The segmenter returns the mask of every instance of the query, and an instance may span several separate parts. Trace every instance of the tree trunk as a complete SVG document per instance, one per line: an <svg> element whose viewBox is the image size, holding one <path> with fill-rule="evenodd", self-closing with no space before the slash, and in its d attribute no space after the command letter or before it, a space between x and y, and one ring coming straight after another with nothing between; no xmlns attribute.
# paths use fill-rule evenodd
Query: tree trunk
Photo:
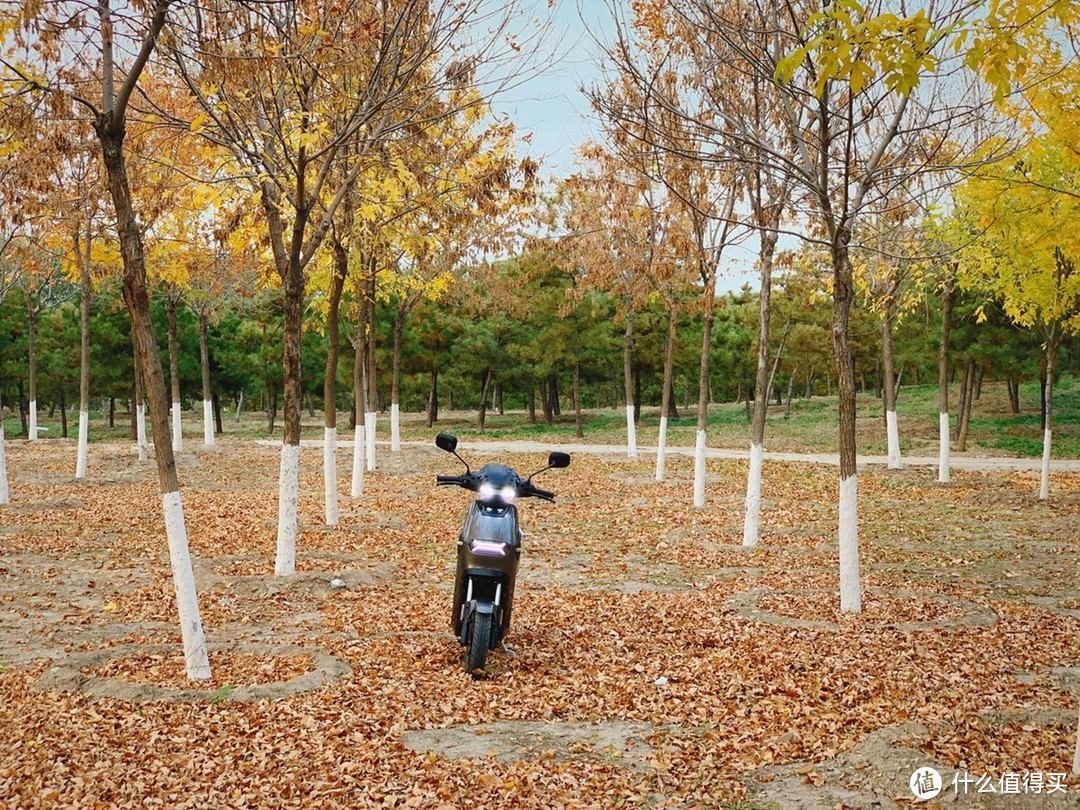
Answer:
<svg viewBox="0 0 1080 810"><path fill-rule="evenodd" d="M168 401L150 313L142 240L131 202L123 149L123 119L114 122L112 112L99 117L94 126L102 146L110 194L114 205L123 267L123 297L131 317L131 331L137 347L142 373L150 404L160 486L188 678L209 679L211 675L205 638L199 612L174 455L169 443L168 426ZM100 7L104 17L109 9L104 1ZM164 20L164 6L159 6L162 25ZM105 61L111 65L111 53Z"/></svg>
<svg viewBox="0 0 1080 810"><path fill-rule="evenodd" d="M273 390L267 394L268 433L273 434L275 431L275 424L277 412L277 391Z"/></svg>
<svg viewBox="0 0 1080 810"><path fill-rule="evenodd" d="M973 402L974 383L976 364L974 359L969 359L965 371L963 382L963 389L961 397L960 413L958 417L958 448L961 452L965 451Z"/></svg>
<svg viewBox="0 0 1080 810"><path fill-rule="evenodd" d="M2 397L0 397L0 505L5 505L10 503L10 489L7 471L6 456L6 442L5 438L2 414L3 412Z"/></svg>
<svg viewBox="0 0 1080 810"><path fill-rule="evenodd" d="M430 373L430 386L428 402L428 429L433 427L438 418L438 367L433 364Z"/></svg>
<svg viewBox="0 0 1080 810"><path fill-rule="evenodd" d="M283 335L283 412L284 432L279 474L278 527L275 560L275 575L285 576L294 574L298 531L299 484L298 480L301 451L302 384L301 345L304 304L304 282L299 253L307 217L301 214L293 221L290 254L282 273L284 326Z"/></svg>
<svg viewBox="0 0 1080 810"><path fill-rule="evenodd" d="M199 326L200 358L203 406L204 445L209 446L215 444L215 436L213 418L213 396L211 388L210 371L210 363L208 343L209 319L209 305L205 303L199 309Z"/></svg>
<svg viewBox="0 0 1080 810"><path fill-rule="evenodd" d="M88 232L85 246L80 249L80 239L76 236L75 251L79 261L81 298L80 303L80 385L79 428L77 452L76 479L85 479L87 472L89 400L90 306L92 290L90 268L90 260L91 240Z"/></svg>
<svg viewBox="0 0 1080 810"><path fill-rule="evenodd" d="M487 409L487 396L492 379L494 366L489 365L485 373L481 394L478 422L480 431L484 431Z"/></svg>
<svg viewBox="0 0 1080 810"><path fill-rule="evenodd" d="M668 302L668 327L665 348L661 410L659 429L655 476L655 481L664 481L666 469L666 450L668 417L674 415L677 419L677 411L673 415L674 408L674 392L673 388L674 366L674 359L677 335L677 324L678 310L674 300Z"/></svg>
<svg viewBox="0 0 1080 810"><path fill-rule="evenodd" d="M36 349L38 308L31 303L32 296L27 292L27 305L28 321L27 336L28 352L29 414L28 437L30 441L36 441L38 437L37 386L37 362Z"/></svg>
<svg viewBox="0 0 1080 810"><path fill-rule="evenodd" d="M1046 342L1046 376L1044 418L1044 438L1041 470L1039 499L1044 500L1049 499L1049 478L1052 442L1053 412L1053 388L1058 346L1058 338L1056 334L1050 334Z"/></svg>
<svg viewBox="0 0 1080 810"><path fill-rule="evenodd" d="M760 280L758 345L754 393L753 415L751 425L751 438L750 461L745 502L743 546L753 547L758 544L760 533L760 513L765 431L768 405L767 391L771 383L768 364L771 311L771 279L773 260L777 238L774 231L762 227L759 231L760 247ZM790 319L784 336L790 328Z"/></svg>
<svg viewBox="0 0 1080 810"><path fill-rule="evenodd" d="M406 300L402 299L398 306L395 318L393 337L392 379L391 388L391 452L400 452L401 448L400 439L400 381L403 335L405 320L407 315Z"/></svg>
<svg viewBox="0 0 1080 810"><path fill-rule="evenodd" d="M978 402L981 398L981 391L986 368L983 366L979 366L977 370L974 386L974 400Z"/></svg>
<svg viewBox="0 0 1080 810"><path fill-rule="evenodd" d="M636 425L640 420L642 399L641 388L641 372L640 367L635 365L634 370L634 419Z"/></svg>
<svg viewBox="0 0 1080 810"><path fill-rule="evenodd" d="M545 423L550 427L553 423L553 416L550 401L548 381L544 380L539 386L539 392L541 400L542 411L544 415Z"/></svg>
<svg viewBox="0 0 1080 810"><path fill-rule="evenodd" d="M562 415L561 409L559 387L557 376L553 374L550 378L550 399L553 415L557 417Z"/></svg>
<svg viewBox="0 0 1080 810"><path fill-rule="evenodd" d="M234 418L235 423L239 424L241 420L241 416L244 400L244 390L241 388L236 398L236 406Z"/></svg>
<svg viewBox="0 0 1080 810"><path fill-rule="evenodd" d="M131 396L129 402L129 439L136 442L138 438L137 411L136 405L138 393L137 370L137 361L133 369Z"/></svg>
<svg viewBox="0 0 1080 810"><path fill-rule="evenodd" d="M1019 377L1012 377L1007 382L1011 413L1015 415L1021 412L1020 406L1019 391L1020 380Z"/></svg>
<svg viewBox="0 0 1080 810"><path fill-rule="evenodd" d="M626 304L623 355L624 385L627 431L627 457L631 459L638 458L634 402L633 372L634 314L630 297L628 294Z"/></svg>
<svg viewBox="0 0 1080 810"><path fill-rule="evenodd" d="M527 403L530 425L536 425L536 387L534 383L530 381L529 386L528 399Z"/></svg>
<svg viewBox="0 0 1080 810"><path fill-rule="evenodd" d="M212 396L212 402L214 414L215 428L215 433L219 435L223 434L222 417L222 408L219 393L215 392Z"/></svg>
<svg viewBox="0 0 1080 810"><path fill-rule="evenodd" d="M174 452L179 453L183 449L181 392L178 361L178 342L176 308L179 292L175 284L170 283L167 290L167 332L172 402L172 443Z"/></svg>
<svg viewBox="0 0 1080 810"><path fill-rule="evenodd" d="M575 363L573 381L573 394L575 409L576 435L579 439L584 437L583 427L580 394L580 363Z"/></svg>
<svg viewBox="0 0 1080 810"><path fill-rule="evenodd" d="M62 437L66 439L69 434L66 398L64 389L61 386L59 393L59 408L61 416L62 428Z"/></svg>
<svg viewBox="0 0 1080 810"><path fill-rule="evenodd" d="M1046 427L1047 397L1047 370L1044 365L1041 371L1040 378L1040 430L1045 431Z"/></svg>
<svg viewBox="0 0 1080 810"><path fill-rule="evenodd" d="M108 424L109 428L115 428L115 397L111 395L109 399L108 420Z"/></svg>
<svg viewBox="0 0 1080 810"><path fill-rule="evenodd" d="M785 419L790 419L794 387L795 383L795 373L796 369L793 369L789 379L788 387L785 406Z"/></svg>
<svg viewBox="0 0 1080 810"><path fill-rule="evenodd" d="M377 274L373 255L370 261L370 274L368 282L366 332L366 351L367 412L365 422L367 471L374 471L376 464L376 431L378 400L376 358L377 324L376 296L377 290Z"/></svg>
<svg viewBox="0 0 1080 810"><path fill-rule="evenodd" d="M883 370L882 391L884 399L887 435L888 469L901 469L902 463L896 407L896 382L894 368L893 334L891 305L887 304L882 319L882 352Z"/></svg>
<svg viewBox="0 0 1080 810"><path fill-rule="evenodd" d="M695 449L694 490L693 504L695 508L703 508L705 503L705 476L706 472L705 455L707 440L707 423L710 394L709 387L709 368L711 349L711 336L715 315L716 268L711 262L702 273L705 284L703 293L704 297L704 313L699 374L699 392L697 414L697 429Z"/></svg>
<svg viewBox="0 0 1080 810"><path fill-rule="evenodd" d="M832 338L837 374L839 422L840 497L839 510L839 539L841 610L847 612L861 612L861 583L859 565L855 366L848 333L850 310L853 294L853 276L849 252L850 232L842 225L834 240L832 251L833 279L833 303Z"/></svg>
<svg viewBox="0 0 1080 810"><path fill-rule="evenodd" d="M953 311L956 295L955 281L950 275L945 282L942 298L942 322L939 343L939 460L938 479L939 483L950 483L950 443L951 439L948 392L950 371L949 360L949 342Z"/></svg>
<svg viewBox="0 0 1080 810"><path fill-rule="evenodd" d="M329 294L326 326L327 336L327 354L324 372L323 390L324 420L323 474L324 478L324 518L327 526L338 526L339 514L337 470L337 393L336 386L339 357L339 325L340 303L348 270L348 255L345 247L337 238L332 241L333 269Z"/></svg>
<svg viewBox="0 0 1080 810"><path fill-rule="evenodd" d="M18 382L18 393L21 428L23 438L29 438L28 415L28 402L23 381L21 378Z"/></svg>
<svg viewBox="0 0 1080 810"><path fill-rule="evenodd" d="M499 415L505 415L504 386L500 381L496 386L496 396L497 408Z"/></svg>
<svg viewBox="0 0 1080 810"><path fill-rule="evenodd" d="M366 414L363 370L366 356L363 338L363 305L361 311L354 343L353 385L354 429L351 487L351 497L356 498L363 495L367 440L366 435Z"/></svg>

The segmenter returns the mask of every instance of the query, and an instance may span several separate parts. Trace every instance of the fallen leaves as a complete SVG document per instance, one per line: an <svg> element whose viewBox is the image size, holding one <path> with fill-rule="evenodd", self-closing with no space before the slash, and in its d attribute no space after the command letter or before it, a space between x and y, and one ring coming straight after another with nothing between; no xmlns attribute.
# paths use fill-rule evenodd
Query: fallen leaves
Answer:
<svg viewBox="0 0 1080 810"><path fill-rule="evenodd" d="M278 639L345 658L355 673L318 691L257 703L143 703L33 690L46 664L72 650L139 644L145 651L114 659L86 674L180 687L183 680L170 575L156 491L125 455L97 448L98 482L73 488L66 460L14 447L10 461L18 511L6 512L0 556L0 640L14 664L0 670L0 801L17 806L142 804L147 798L171 805L442 807L696 806L736 803L765 763L798 764L809 787L823 784L826 764L886 726L915 721L930 730L920 749L927 757L988 772L1069 770L1076 701L1062 674L1080 660L1080 619L1067 613L1073 603L1031 601L1076 592L1077 539L1061 527L1080 517L1080 495L1066 482L1050 510L1013 491L1009 476L957 473L955 487L934 487L930 472L861 475L865 611L856 617L838 613L833 469L767 463L762 546L750 552L740 547L745 463L710 461L710 507L688 509L690 460L670 459L671 481L659 484L631 462L582 458L546 479L559 503L521 505L525 544L509 646L490 655L490 678L475 681L463 672L461 648L447 631L455 536L468 495L430 486L443 458L405 454L392 473L369 474L364 499L344 499L341 527L322 528L317 451L303 455L299 574L288 586L272 577L277 449L229 443L184 471L184 499L206 630L211 641ZM609 724L617 721L646 727L649 756L548 743L510 763L486 756L461 761L413 752L400 742L405 731L472 724L493 751L505 742L483 728L520 722ZM309 655L264 656L220 650L211 652L215 688L282 681L311 670ZM839 627L792 627L753 620L728 606L731 598L757 588L762 610ZM964 626L956 599L996 614L993 626ZM1073 724L1032 719L1034 711L1070 710ZM540 455L513 459L522 470L543 466ZM942 626L914 631L907 624L933 621ZM340 575L348 588L329 587Z"/></svg>
<svg viewBox="0 0 1080 810"><path fill-rule="evenodd" d="M209 656L213 676L211 680L199 682L199 688L222 688L287 681L314 669L314 661L308 654L267 656L221 650L211 650ZM186 676L182 651L173 651L169 653L148 653L113 659L101 666L83 672L88 676L112 678L138 683L145 683L179 689L190 688L192 684Z"/></svg>

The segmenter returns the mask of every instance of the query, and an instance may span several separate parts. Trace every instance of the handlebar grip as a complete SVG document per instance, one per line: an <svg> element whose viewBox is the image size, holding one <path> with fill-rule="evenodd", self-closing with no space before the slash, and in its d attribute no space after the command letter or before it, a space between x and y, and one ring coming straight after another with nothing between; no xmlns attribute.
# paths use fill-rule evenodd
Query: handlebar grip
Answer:
<svg viewBox="0 0 1080 810"><path fill-rule="evenodd" d="M436 475L437 485L460 485L462 482L462 476Z"/></svg>
<svg viewBox="0 0 1080 810"><path fill-rule="evenodd" d="M535 496L553 502L555 498L555 494L553 492L541 489L537 487L533 486L530 494Z"/></svg>

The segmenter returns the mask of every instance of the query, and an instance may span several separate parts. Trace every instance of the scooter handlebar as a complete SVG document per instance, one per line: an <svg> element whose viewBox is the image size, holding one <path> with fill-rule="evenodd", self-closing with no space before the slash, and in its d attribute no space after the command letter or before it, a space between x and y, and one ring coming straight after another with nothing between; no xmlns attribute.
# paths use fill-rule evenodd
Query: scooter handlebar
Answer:
<svg viewBox="0 0 1080 810"><path fill-rule="evenodd" d="M467 484L467 480L466 476L440 475L436 475L437 485L451 485L464 486Z"/></svg>
<svg viewBox="0 0 1080 810"><path fill-rule="evenodd" d="M554 503L555 495L553 492L541 489L533 485L529 484L529 489L525 494L529 496L537 497Z"/></svg>

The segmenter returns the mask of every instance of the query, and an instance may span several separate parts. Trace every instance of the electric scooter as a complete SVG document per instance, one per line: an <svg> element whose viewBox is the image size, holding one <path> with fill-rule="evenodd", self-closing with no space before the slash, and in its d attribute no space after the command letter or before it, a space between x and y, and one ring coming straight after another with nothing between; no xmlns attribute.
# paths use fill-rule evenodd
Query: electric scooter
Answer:
<svg viewBox="0 0 1080 810"><path fill-rule="evenodd" d="M457 438L449 433L439 433L435 444L441 449L452 454L466 466L466 472L461 475L437 475L437 485L455 485L477 493L476 499L468 508L457 545L457 564L452 613L452 627L460 643L467 648L465 668L470 673L484 668L488 651L500 645L509 627L523 532L519 527L515 500L534 496L554 503L554 493L532 485L532 478L550 468L566 468L570 462L570 456L562 452L550 452L547 466L523 479L508 465L489 463L474 472L456 451Z"/></svg>

